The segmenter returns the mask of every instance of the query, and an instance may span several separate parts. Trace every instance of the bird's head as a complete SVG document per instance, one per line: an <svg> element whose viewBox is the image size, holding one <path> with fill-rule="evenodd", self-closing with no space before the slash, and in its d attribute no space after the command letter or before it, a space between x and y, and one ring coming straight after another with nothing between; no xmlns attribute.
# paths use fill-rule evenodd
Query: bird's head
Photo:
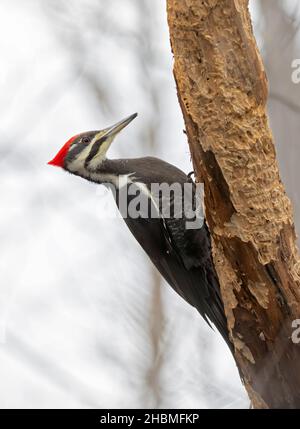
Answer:
<svg viewBox="0 0 300 429"><path fill-rule="evenodd" d="M86 171L92 171L97 169L106 157L107 150L118 133L129 124L132 120L136 118L137 114L136 113L112 126L100 131L92 131L81 133L69 139L52 160L48 162L48 164L60 167L72 173L79 174L83 173Z"/></svg>

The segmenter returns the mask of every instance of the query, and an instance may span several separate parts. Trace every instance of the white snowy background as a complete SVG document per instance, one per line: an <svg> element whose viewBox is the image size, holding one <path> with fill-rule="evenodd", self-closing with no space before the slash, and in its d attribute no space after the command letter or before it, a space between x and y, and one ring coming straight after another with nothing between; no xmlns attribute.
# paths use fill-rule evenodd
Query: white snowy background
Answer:
<svg viewBox="0 0 300 429"><path fill-rule="evenodd" d="M72 135L86 130L103 128L137 111L140 115L117 139L110 149L110 157L159 156L188 172L192 169L172 72L172 63L164 0L1 0L0 5L0 255L0 408L96 407L247 408L249 404L230 353L218 334L209 329L198 314L182 300L163 282L121 220L104 217L108 202L106 193L96 186L45 164ZM291 61L300 57L299 37L300 11L297 0L253 0L251 5L258 42L264 56L270 83L270 112L284 181L295 206L296 222L300 222L299 175L299 135L300 87L291 82Z"/></svg>

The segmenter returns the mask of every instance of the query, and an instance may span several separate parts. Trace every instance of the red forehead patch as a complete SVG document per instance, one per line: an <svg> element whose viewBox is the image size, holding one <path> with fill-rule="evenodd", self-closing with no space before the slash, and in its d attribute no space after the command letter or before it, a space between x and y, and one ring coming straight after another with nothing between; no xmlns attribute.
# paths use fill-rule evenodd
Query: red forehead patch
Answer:
<svg viewBox="0 0 300 429"><path fill-rule="evenodd" d="M59 167L63 167L64 163L64 160L72 143L78 136L79 135L75 135L65 143L65 144L51 161L48 162L49 165L57 166Z"/></svg>

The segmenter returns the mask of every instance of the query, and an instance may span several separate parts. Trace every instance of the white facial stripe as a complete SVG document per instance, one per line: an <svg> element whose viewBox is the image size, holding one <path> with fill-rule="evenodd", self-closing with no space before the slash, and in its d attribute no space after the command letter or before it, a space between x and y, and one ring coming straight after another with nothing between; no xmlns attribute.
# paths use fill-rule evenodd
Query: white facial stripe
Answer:
<svg viewBox="0 0 300 429"><path fill-rule="evenodd" d="M95 135L91 141L78 155L75 159L68 164L68 168L72 173L72 171L86 176L88 172L91 173L97 169L101 165L102 161L106 158L106 154L115 136L108 137L107 139L103 141L98 150L96 154L88 164L86 168L85 163L92 149L94 144L103 137L103 132L99 132L99 133Z"/></svg>
<svg viewBox="0 0 300 429"><path fill-rule="evenodd" d="M85 160L87 157L90 151L90 144L83 150L80 153L68 166L68 168L72 171L82 171L82 170L84 167Z"/></svg>
<svg viewBox="0 0 300 429"><path fill-rule="evenodd" d="M85 165L85 161L89 154L93 146L93 145L101 136L98 135L101 133L97 133L88 145L80 152L78 156L76 156L74 160L68 165L68 167L71 171L82 172L85 170L84 163ZM81 143L76 143L74 144L73 144L72 148L76 146Z"/></svg>
<svg viewBox="0 0 300 429"><path fill-rule="evenodd" d="M100 139L102 135L101 136L101 132L97 134L96 134L90 143L89 147L90 146L92 147L95 142Z"/></svg>
<svg viewBox="0 0 300 429"><path fill-rule="evenodd" d="M106 156L107 151L109 148L113 140L113 138L111 137L107 139L100 145L98 152L89 163L89 169L91 169L92 170L97 168L105 158ZM93 141L97 141L97 140L99 137L95 139L94 137Z"/></svg>

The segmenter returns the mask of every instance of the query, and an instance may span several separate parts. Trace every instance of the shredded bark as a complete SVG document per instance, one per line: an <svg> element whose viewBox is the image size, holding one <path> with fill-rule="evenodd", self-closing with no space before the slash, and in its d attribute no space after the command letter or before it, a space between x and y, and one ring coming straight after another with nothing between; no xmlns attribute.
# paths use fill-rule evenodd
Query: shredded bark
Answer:
<svg viewBox="0 0 300 429"><path fill-rule="evenodd" d="M248 0L167 0L168 18L172 48L174 55L174 73L194 166L198 179L204 180L206 214L213 241L214 259L221 287L231 338L235 348L235 358L244 383L254 406L258 408L300 408L300 347L291 341L292 321L300 317L300 262L295 242L295 234L291 204L286 194L280 178L273 139L266 114L266 103L268 92L266 76L253 34L248 8Z"/></svg>

